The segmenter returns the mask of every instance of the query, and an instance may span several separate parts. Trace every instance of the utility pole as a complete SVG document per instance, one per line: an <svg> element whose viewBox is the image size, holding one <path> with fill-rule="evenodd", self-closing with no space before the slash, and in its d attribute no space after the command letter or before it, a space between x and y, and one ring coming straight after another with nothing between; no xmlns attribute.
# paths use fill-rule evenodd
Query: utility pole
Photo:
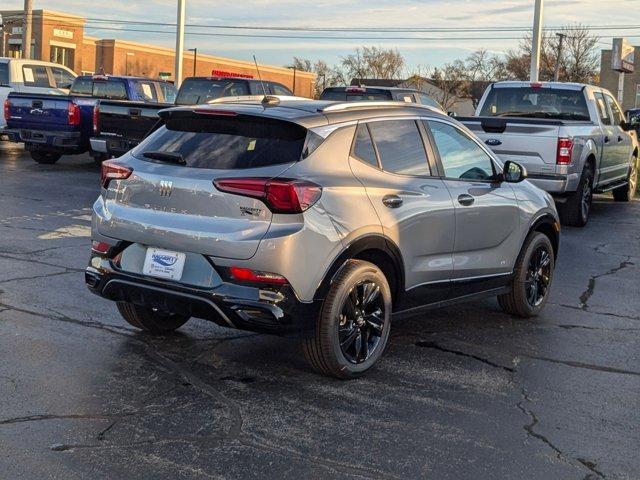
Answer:
<svg viewBox="0 0 640 480"><path fill-rule="evenodd" d="M554 76L554 81L557 82L559 81L560 66L561 62L562 54L563 43L566 36L566 34L562 33L556 33L559 39L555 69Z"/></svg>
<svg viewBox="0 0 640 480"><path fill-rule="evenodd" d="M182 82L183 68L184 44L185 15L186 13L186 0L178 0L177 25L175 61L175 67L174 84L177 89Z"/></svg>
<svg viewBox="0 0 640 480"><path fill-rule="evenodd" d="M31 59L31 48L32 26L32 18L33 0L25 0L24 3L23 35L22 38L22 57L26 59Z"/></svg>
<svg viewBox="0 0 640 480"><path fill-rule="evenodd" d="M533 27L532 47L531 58L530 81L533 82L539 82L539 77L540 55L542 40L542 28L543 6L543 0L535 0L534 20Z"/></svg>

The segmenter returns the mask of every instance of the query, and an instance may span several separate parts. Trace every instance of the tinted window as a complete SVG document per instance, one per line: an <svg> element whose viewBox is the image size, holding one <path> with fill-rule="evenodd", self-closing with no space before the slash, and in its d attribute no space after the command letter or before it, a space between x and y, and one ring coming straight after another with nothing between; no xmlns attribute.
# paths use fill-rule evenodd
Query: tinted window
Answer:
<svg viewBox="0 0 640 480"><path fill-rule="evenodd" d="M228 80L188 79L183 82L176 99L176 105L193 105L206 103L208 101L222 97L250 95L249 89L246 81Z"/></svg>
<svg viewBox="0 0 640 480"><path fill-rule="evenodd" d="M544 88L523 88L513 87L505 88L499 87L491 90L481 110L481 116L503 116L547 118L581 120L590 120L588 109L584 95L581 90L568 90Z"/></svg>
<svg viewBox="0 0 640 480"><path fill-rule="evenodd" d="M9 72L8 63L1 63L0 61L0 85L3 85L8 86L9 82Z"/></svg>
<svg viewBox="0 0 640 480"><path fill-rule="evenodd" d="M22 69L23 71L24 85L28 86L41 87L50 87L49 77L45 66L29 65L24 65Z"/></svg>
<svg viewBox="0 0 640 480"><path fill-rule="evenodd" d="M464 133L456 128L444 123L432 121L427 122L431 130L447 178L475 180L487 180L494 176L492 162L488 154Z"/></svg>
<svg viewBox="0 0 640 480"><path fill-rule="evenodd" d="M274 95L283 95L288 96L293 95L291 91L282 85L277 83L272 83L272 87Z"/></svg>
<svg viewBox="0 0 640 480"><path fill-rule="evenodd" d="M366 124L361 124L357 127L353 151L353 156L373 166L378 167L378 163L372 140Z"/></svg>
<svg viewBox="0 0 640 480"><path fill-rule="evenodd" d="M71 89L71 94L84 95L92 95L93 83L90 78L84 78L78 77L74 82Z"/></svg>
<svg viewBox="0 0 640 480"><path fill-rule="evenodd" d="M51 67L51 72L53 76L55 85L58 88L69 88L73 84L75 77L71 73L64 69L57 67Z"/></svg>
<svg viewBox="0 0 640 480"><path fill-rule="evenodd" d="M306 129L298 125L283 121L243 116L220 118L185 118L168 120L165 125L152 134L133 151L133 155L145 161L144 152L165 152L181 154L188 167L215 169L243 169L295 162L300 160L306 136Z"/></svg>
<svg viewBox="0 0 640 480"><path fill-rule="evenodd" d="M146 81L139 81L135 83L136 92L140 100L146 102L152 102L157 103L158 101L156 88L154 82Z"/></svg>
<svg viewBox="0 0 640 480"><path fill-rule="evenodd" d="M619 126L624 122L624 116L617 103L609 94L605 94L605 96L609 105L612 115L614 125Z"/></svg>
<svg viewBox="0 0 640 480"><path fill-rule="evenodd" d="M416 122L411 120L393 120L391 121L373 122L369 123L371 134L378 151L382 168L387 171L407 175L431 175L423 143Z"/></svg>
<svg viewBox="0 0 640 480"><path fill-rule="evenodd" d="M93 82L92 97L99 98L121 100L127 100L127 91L124 82L114 80L112 81L97 81Z"/></svg>
<svg viewBox="0 0 640 480"><path fill-rule="evenodd" d="M611 118L604 99L603 95L600 93L594 93L594 97L595 99L599 117L603 125L611 125Z"/></svg>

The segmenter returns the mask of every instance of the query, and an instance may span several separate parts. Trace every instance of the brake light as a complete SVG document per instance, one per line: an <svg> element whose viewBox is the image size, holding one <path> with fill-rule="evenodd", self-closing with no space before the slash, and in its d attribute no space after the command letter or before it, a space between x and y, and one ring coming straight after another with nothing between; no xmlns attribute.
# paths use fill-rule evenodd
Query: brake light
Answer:
<svg viewBox="0 0 640 480"><path fill-rule="evenodd" d="M99 107L95 106L93 110L93 120L92 118L93 130L94 134L98 134L99 132Z"/></svg>
<svg viewBox="0 0 640 480"><path fill-rule="evenodd" d="M568 165L571 163L573 146L574 144L572 139L568 138L558 138L556 165Z"/></svg>
<svg viewBox="0 0 640 480"><path fill-rule="evenodd" d="M103 188L108 188L109 181L114 179L119 180L128 178L132 173L133 169L127 166L118 163L112 160L108 160L101 163L101 184Z"/></svg>
<svg viewBox="0 0 640 480"><path fill-rule="evenodd" d="M70 102L68 106L68 125L75 126L80 125L81 118L80 112L80 108L76 103Z"/></svg>
<svg viewBox="0 0 640 480"><path fill-rule="evenodd" d="M289 179L245 178L214 179L214 184L218 190L225 192L259 199L263 201L273 213L281 213L285 214L302 213L318 201L322 193L322 187L311 182L301 180Z"/></svg>
<svg viewBox="0 0 640 480"><path fill-rule="evenodd" d="M364 93L366 92L366 88L365 87L353 86L349 86L351 87L346 87L345 92L348 93Z"/></svg>
<svg viewBox="0 0 640 480"><path fill-rule="evenodd" d="M288 283L286 279L282 276L274 273L255 271L250 269L238 267L229 267L229 273L232 279L244 282L266 283L282 285Z"/></svg>
<svg viewBox="0 0 640 480"><path fill-rule="evenodd" d="M109 244L103 242L93 241L92 244L91 250L96 253L103 255L107 253L111 247Z"/></svg>
<svg viewBox="0 0 640 480"><path fill-rule="evenodd" d="M193 111L197 114L200 114L216 116L237 116L237 113L232 111L225 110L203 109L205 108L201 109L196 109Z"/></svg>
<svg viewBox="0 0 640 480"><path fill-rule="evenodd" d="M5 121L8 121L11 117L10 113L10 109L11 105L9 99L5 99L3 107L3 110Z"/></svg>
<svg viewBox="0 0 640 480"><path fill-rule="evenodd" d="M543 87L543 84L539 82L534 82L530 84L530 87L533 89L539 89Z"/></svg>

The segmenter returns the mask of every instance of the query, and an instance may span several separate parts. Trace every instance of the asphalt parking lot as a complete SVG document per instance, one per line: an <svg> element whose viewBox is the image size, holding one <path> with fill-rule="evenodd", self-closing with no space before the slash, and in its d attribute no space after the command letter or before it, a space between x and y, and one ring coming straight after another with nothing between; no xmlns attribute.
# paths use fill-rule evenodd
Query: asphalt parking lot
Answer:
<svg viewBox="0 0 640 480"><path fill-rule="evenodd" d="M504 315L493 300L424 313L394 322L387 354L371 373L358 381L338 381L313 374L305 363L300 347L290 340L223 329L205 321L192 320L176 334L152 338L129 327L118 315L114 305L89 293L82 278L89 251L90 207L98 192L98 169L88 157L64 158L55 166L39 166L18 148L0 142L0 459L1 478L54 478L247 478L612 479L640 479L640 202L615 204L605 197L597 198L589 225L583 229L565 228L550 303L539 318L527 322Z"/></svg>

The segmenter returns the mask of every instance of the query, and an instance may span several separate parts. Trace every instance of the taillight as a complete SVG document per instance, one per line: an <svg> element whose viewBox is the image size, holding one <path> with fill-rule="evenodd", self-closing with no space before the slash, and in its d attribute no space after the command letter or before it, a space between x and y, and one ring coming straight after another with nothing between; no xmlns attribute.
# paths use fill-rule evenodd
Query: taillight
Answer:
<svg viewBox="0 0 640 480"><path fill-rule="evenodd" d="M114 179L119 180L128 178L132 173L133 169L127 166L118 163L112 160L108 160L101 163L101 184L103 188L107 188L110 181Z"/></svg>
<svg viewBox="0 0 640 480"><path fill-rule="evenodd" d="M228 271L232 279L243 282L265 283L283 285L288 283L286 279L282 276L274 273L255 271L250 269L238 267L230 267Z"/></svg>
<svg viewBox="0 0 640 480"><path fill-rule="evenodd" d="M572 139L568 138L558 138L557 150L556 165L568 165L571 163L573 146L574 144Z"/></svg>
<svg viewBox="0 0 640 480"><path fill-rule="evenodd" d="M71 101L68 105L68 125L75 126L80 125L81 120L81 116L80 107L76 104Z"/></svg>
<svg viewBox="0 0 640 480"><path fill-rule="evenodd" d="M4 119L5 117L5 122L9 120L11 116L10 113L10 109L11 105L9 99L5 99L3 107Z"/></svg>
<svg viewBox="0 0 640 480"><path fill-rule="evenodd" d="M109 244L103 242L93 241L92 244L91 250L96 253L102 255L108 254L107 253L111 247Z"/></svg>
<svg viewBox="0 0 640 480"><path fill-rule="evenodd" d="M99 132L99 107L95 106L93 110L93 120L92 118L93 130L94 134L98 134Z"/></svg>
<svg viewBox="0 0 640 480"><path fill-rule="evenodd" d="M301 180L289 179L243 178L214 179L214 184L218 190L225 192L259 199L263 201L273 213L302 213L318 201L322 193L322 187L311 182Z"/></svg>

